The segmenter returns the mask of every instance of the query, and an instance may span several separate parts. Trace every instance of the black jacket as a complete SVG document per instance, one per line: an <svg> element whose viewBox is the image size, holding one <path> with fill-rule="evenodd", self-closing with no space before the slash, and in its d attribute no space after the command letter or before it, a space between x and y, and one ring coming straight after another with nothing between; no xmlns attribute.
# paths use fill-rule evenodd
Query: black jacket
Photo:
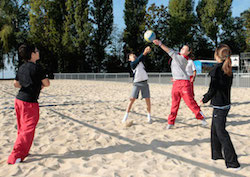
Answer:
<svg viewBox="0 0 250 177"><path fill-rule="evenodd" d="M20 67L17 73L15 80L19 81L21 88L18 93L16 97L18 99L27 102L34 102L36 103L40 93L42 83L41 81L47 77L44 70L43 69L39 64L37 64L30 62L26 62Z"/></svg>
<svg viewBox="0 0 250 177"><path fill-rule="evenodd" d="M231 103L231 89L233 76L230 76L226 75L222 69L223 63L219 63L214 66L214 68L210 71L209 75L211 76L211 80L208 92L204 95L203 100L202 98L203 103L207 103L210 99L213 106L223 106L230 105Z"/></svg>

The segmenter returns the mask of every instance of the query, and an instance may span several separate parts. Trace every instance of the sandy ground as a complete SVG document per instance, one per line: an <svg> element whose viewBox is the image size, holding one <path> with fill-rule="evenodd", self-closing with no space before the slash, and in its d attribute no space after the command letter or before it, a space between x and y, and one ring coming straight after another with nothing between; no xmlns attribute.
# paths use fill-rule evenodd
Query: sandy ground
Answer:
<svg viewBox="0 0 250 177"><path fill-rule="evenodd" d="M132 87L132 83L103 82L68 80L53 80L50 87L43 90L40 96L40 119L36 129L34 141L29 155L22 164L8 165L6 161L12 149L17 135L16 124L16 119L14 111L14 98L18 90L14 88L11 81L0 81L0 176L37 177L43 176L50 177L79 177L84 176L123 177L208 177L232 176L237 177L250 176L250 92L250 88L232 88L232 107L228 116L227 129L230 135L242 167L241 171L233 172L226 169L224 160L212 161L210 155L210 131L212 108L208 105L202 106L203 111L207 117L209 127L200 127L200 121L196 120L193 114L182 100L174 129L166 130L166 118L170 111L171 101L171 85L150 84L152 107L152 113L153 123L148 125L146 115L146 105L144 100L138 99L133 106L132 111L129 115L129 120L133 120L134 124L130 127L125 127L121 122L127 106ZM195 86L195 97L198 102L208 88L201 86Z"/></svg>

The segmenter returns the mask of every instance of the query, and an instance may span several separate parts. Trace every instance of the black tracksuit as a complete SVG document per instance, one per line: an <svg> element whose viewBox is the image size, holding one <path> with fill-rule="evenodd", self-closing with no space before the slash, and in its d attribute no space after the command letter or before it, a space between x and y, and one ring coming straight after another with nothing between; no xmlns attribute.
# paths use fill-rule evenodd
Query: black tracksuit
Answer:
<svg viewBox="0 0 250 177"><path fill-rule="evenodd" d="M211 130L211 141L212 159L216 160L225 158L225 161L227 168L236 168L240 166L232 143L229 135L226 129L225 130L226 124L226 118L230 109L231 99L231 88L233 76L227 76L222 69L223 63L218 63L211 71L209 74L211 76L211 80L208 92L204 95L203 100L202 98L203 103L207 103L210 99L214 109L213 114ZM223 158L222 151L225 153Z"/></svg>

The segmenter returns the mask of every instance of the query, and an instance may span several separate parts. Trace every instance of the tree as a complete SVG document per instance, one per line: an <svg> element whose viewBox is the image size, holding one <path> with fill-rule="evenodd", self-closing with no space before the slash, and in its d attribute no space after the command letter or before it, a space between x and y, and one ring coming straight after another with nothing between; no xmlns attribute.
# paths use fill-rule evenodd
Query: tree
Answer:
<svg viewBox="0 0 250 177"><path fill-rule="evenodd" d="M113 25L113 1L111 0L104 0L106 1L100 0L95 0L92 2L91 13L91 20L93 24L94 31L93 32L93 38L92 43L94 58L92 59L96 62L94 64L96 67L92 70L99 72L103 69L103 62L106 56L105 48L111 43L111 36Z"/></svg>
<svg viewBox="0 0 250 177"><path fill-rule="evenodd" d="M169 3L170 25L170 29L169 33L170 33L171 46L179 48L183 46L183 45L192 41L191 29L192 29L194 22L194 14L193 10L194 6L194 1L192 0L170 0Z"/></svg>
<svg viewBox="0 0 250 177"><path fill-rule="evenodd" d="M230 46L231 49L234 54L239 54L245 50L247 46L246 45L246 31L244 28L244 22L242 17L229 17L228 19L224 21L222 28L222 32L220 35L221 43L225 43Z"/></svg>
<svg viewBox="0 0 250 177"><path fill-rule="evenodd" d="M112 38L111 43L106 50L108 55L104 63L104 70L107 72L115 73L118 72L122 72L126 71L125 64L126 66L126 60L124 60L123 49L123 34L114 24L113 29L113 31L111 37Z"/></svg>
<svg viewBox="0 0 250 177"><path fill-rule="evenodd" d="M78 71L89 71L90 67L89 65L91 58L91 52L90 48L91 34L93 31L92 25L91 25L89 17L90 10L89 3L88 5L89 0L77 0L76 3L75 15L74 16L75 20L76 38L75 43L77 51L75 52L79 55L77 64L81 67L79 67Z"/></svg>
<svg viewBox="0 0 250 177"><path fill-rule="evenodd" d="M1 0L0 5L0 69L5 67L4 66L3 55L7 53L7 58L8 62L11 62L11 58L14 65L18 66L18 62L16 60L16 52L20 44L26 41L27 36L27 32L29 28L28 25L28 18L27 13L28 15L29 8L27 0L20 0L22 1L14 0Z"/></svg>
<svg viewBox="0 0 250 177"><path fill-rule="evenodd" d="M157 38L161 40L164 44L168 45L170 44L169 39L170 34L169 31L169 22L170 16L167 10L167 7L162 5L161 6L157 6L153 4L147 9L146 16L146 29L148 29L153 30L156 34ZM164 51L157 46L153 45L151 45L152 49L153 49L151 53L149 55L149 59L145 61L145 65L146 65L148 71L164 71L162 72L170 71L170 66L168 65L168 61L170 58Z"/></svg>
<svg viewBox="0 0 250 177"><path fill-rule="evenodd" d="M60 65L64 59L64 49L62 44L63 30L63 25L66 12L65 1L63 0L52 1L42 0L30 0L30 4L31 8L29 15L30 19L29 23L31 27L30 30L30 41L35 44L41 50L40 54L42 59L41 61L50 74L58 71L61 72L65 71L65 66Z"/></svg>
<svg viewBox="0 0 250 177"><path fill-rule="evenodd" d="M246 46L247 44L245 52L246 50L246 52L250 52L250 7L249 9L245 11L242 13L241 12L241 17L243 20L244 27L246 30L246 37L245 41L246 39Z"/></svg>
<svg viewBox="0 0 250 177"><path fill-rule="evenodd" d="M64 59L59 60L59 62L58 64L60 69L58 70L69 70L69 66L72 61L74 57L75 59L76 48L74 42L75 44L76 38L76 33L75 20L74 16L76 9L76 5L74 1L75 0L67 0L65 5L66 7L66 11L64 23L62 40L62 44L64 48Z"/></svg>
<svg viewBox="0 0 250 177"><path fill-rule="evenodd" d="M125 45L124 47L125 51L125 56L124 54L125 58L129 52L133 52L137 54L141 53L144 47L143 34L145 31L145 23L146 6L148 2L148 0L125 0L124 18L126 27L124 30L124 37L123 37Z"/></svg>
<svg viewBox="0 0 250 177"><path fill-rule="evenodd" d="M64 59L62 65L65 66L67 71L70 72L81 72L88 71L89 67L87 62L88 56L88 51L90 40L90 35L92 28L92 27L89 20L89 9L88 0L79 0L75 1L71 0L67 0L66 5L66 10L67 12L65 17L64 26L64 31L62 41L65 50L64 51Z"/></svg>
<svg viewBox="0 0 250 177"><path fill-rule="evenodd" d="M220 41L219 36L223 23L224 20L231 16L231 10L232 0L200 0L198 3L196 10L197 12L198 18L201 24L202 29L204 30L207 36L211 39L215 46L219 45L218 44L218 41Z"/></svg>
<svg viewBox="0 0 250 177"><path fill-rule="evenodd" d="M191 31L192 39L191 46L193 50L193 56L195 60L197 59L204 60L208 60L213 58L214 56L214 48L212 43L206 35L204 31L201 27L200 23L197 16L195 16L195 22L193 26Z"/></svg>

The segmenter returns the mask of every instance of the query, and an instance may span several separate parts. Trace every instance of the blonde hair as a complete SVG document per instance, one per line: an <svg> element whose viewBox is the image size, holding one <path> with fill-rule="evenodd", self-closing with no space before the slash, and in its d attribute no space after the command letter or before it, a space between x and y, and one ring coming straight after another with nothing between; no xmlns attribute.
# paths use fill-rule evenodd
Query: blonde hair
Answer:
<svg viewBox="0 0 250 177"><path fill-rule="evenodd" d="M222 61L224 61L222 68L222 69L226 75L231 76L232 74L232 66L231 59L230 57L232 52L229 46L225 44L221 44L216 48L214 56L217 57Z"/></svg>

